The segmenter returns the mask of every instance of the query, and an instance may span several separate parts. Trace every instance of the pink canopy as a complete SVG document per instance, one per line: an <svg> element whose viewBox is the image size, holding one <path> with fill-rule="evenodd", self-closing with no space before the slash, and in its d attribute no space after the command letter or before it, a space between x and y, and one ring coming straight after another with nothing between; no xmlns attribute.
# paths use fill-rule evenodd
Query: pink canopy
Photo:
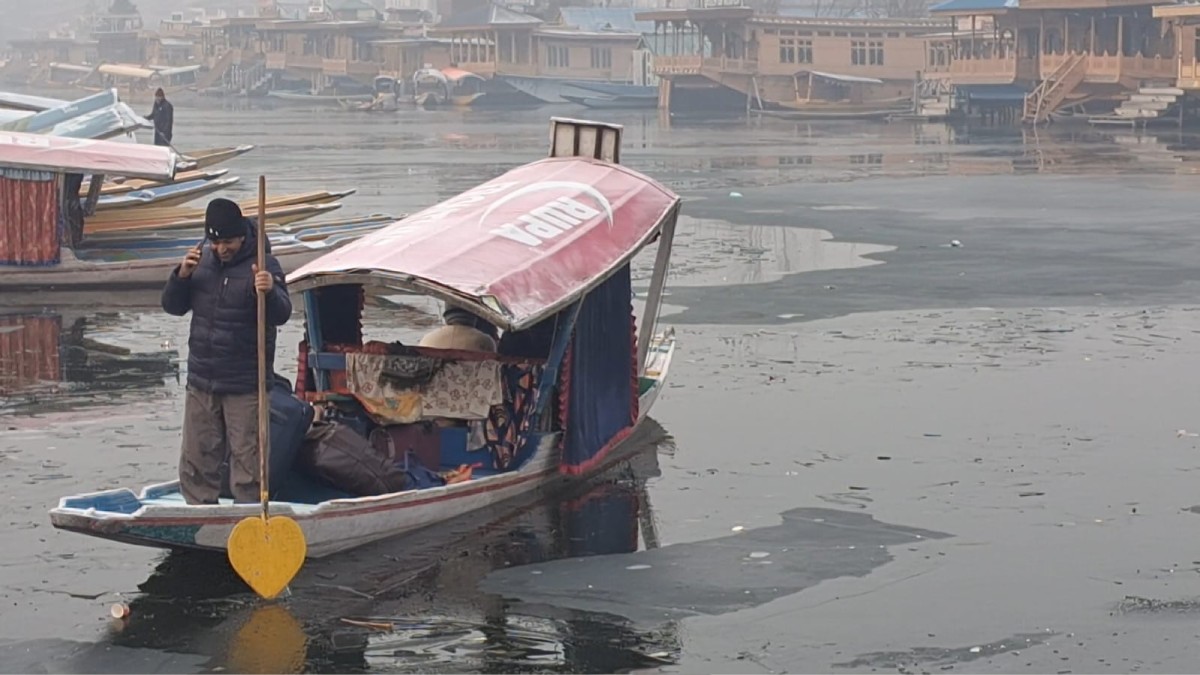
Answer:
<svg viewBox="0 0 1200 675"><path fill-rule="evenodd" d="M510 329L519 329L537 322L588 292L654 238L665 221L674 215L680 198L656 182L628 168L591 159L571 157L545 159L518 168L451 199L406 218L312 262L291 274L289 281L297 291L334 283L373 284L417 291L470 306Z"/></svg>
<svg viewBox="0 0 1200 675"><path fill-rule="evenodd" d="M102 174L158 180L169 180L175 175L178 156L168 148L151 145L80 139L18 132L0 131L0 167L38 170L60 173Z"/></svg>

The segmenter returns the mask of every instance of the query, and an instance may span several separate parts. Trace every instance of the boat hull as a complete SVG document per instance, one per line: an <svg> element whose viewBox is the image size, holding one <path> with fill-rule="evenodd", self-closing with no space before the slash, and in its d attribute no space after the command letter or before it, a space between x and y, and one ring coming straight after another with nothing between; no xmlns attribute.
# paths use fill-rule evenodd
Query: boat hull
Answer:
<svg viewBox="0 0 1200 675"><path fill-rule="evenodd" d="M567 480L579 480L581 476L567 476L558 470L561 457L558 434L536 435L538 447L522 468L451 485L378 496L326 501L316 505L272 502L271 513L292 517L304 531L308 558L321 558L384 539L408 533L542 489L551 488ZM230 533L238 521L261 514L258 504L189 506L178 496L178 482L148 486L139 495L125 488L63 498L50 515L52 524L57 528L135 545L224 551ZM675 344L673 335L660 335L651 346L646 373L653 383L639 398L639 426L664 386ZM602 471L621 458L632 437L595 462L588 475Z"/></svg>
<svg viewBox="0 0 1200 675"><path fill-rule="evenodd" d="M545 103L569 103L564 95L587 97L595 97L598 95L628 95L641 92L639 87L625 83L597 80L593 81L567 78L533 76L497 75L496 78L523 93Z"/></svg>
<svg viewBox="0 0 1200 675"><path fill-rule="evenodd" d="M326 95L315 95L306 93L279 91L268 92L269 97L289 102L336 106L341 106L343 101L352 102L370 102L375 99L372 94Z"/></svg>
<svg viewBox="0 0 1200 675"><path fill-rule="evenodd" d="M658 107L658 101L656 97L615 97L593 96L576 96L564 93L564 99L571 103L594 109L653 109Z"/></svg>
<svg viewBox="0 0 1200 675"><path fill-rule="evenodd" d="M155 234L147 233L144 238L123 240L120 235L102 235L89 241L87 249L81 250L78 258L74 253L64 252L63 260L59 265L37 267L23 266L0 266L0 290L60 289L64 290L127 289L161 288L170 272L179 262L189 246L203 239L202 231L171 232L171 237L156 238ZM286 231L271 233L273 253L285 270L293 270L395 220L388 216L325 225L316 223L308 226L296 226L294 235Z"/></svg>

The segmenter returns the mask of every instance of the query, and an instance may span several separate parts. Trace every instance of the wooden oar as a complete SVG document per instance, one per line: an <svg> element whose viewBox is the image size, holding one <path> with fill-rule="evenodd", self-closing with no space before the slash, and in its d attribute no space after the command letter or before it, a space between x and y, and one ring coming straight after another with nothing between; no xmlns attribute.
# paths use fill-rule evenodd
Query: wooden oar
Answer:
<svg viewBox="0 0 1200 675"><path fill-rule="evenodd" d="M272 599L284 590L300 569L306 556L306 544L302 530L294 520L285 516L269 516L269 478L268 471L270 404L268 394L268 370L266 360L266 336L267 332L266 293L257 292L258 399L258 425L261 517L247 517L234 526L227 543L228 557L233 567L252 589L265 599ZM260 175L257 230L257 270L266 271L266 192L265 177Z"/></svg>

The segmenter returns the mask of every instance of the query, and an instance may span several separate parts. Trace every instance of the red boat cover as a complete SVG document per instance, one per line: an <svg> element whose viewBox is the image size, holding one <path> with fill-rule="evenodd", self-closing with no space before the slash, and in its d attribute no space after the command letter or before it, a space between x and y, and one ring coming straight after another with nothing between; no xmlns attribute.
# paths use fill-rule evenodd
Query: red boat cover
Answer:
<svg viewBox="0 0 1200 675"><path fill-rule="evenodd" d="M0 131L0 168L20 168L62 173L100 174L160 180L170 180L175 175L177 155L168 148L143 144L111 142L16 132Z"/></svg>
<svg viewBox="0 0 1200 675"><path fill-rule="evenodd" d="M290 284L324 275L357 274L412 283L435 293L447 288L456 299L473 301L509 319L507 328L525 328L585 293L649 242L680 199L655 181L625 167L585 158L550 158L522 166L447 201L406 218L312 262L291 274ZM362 283L365 279L346 279L345 283Z"/></svg>

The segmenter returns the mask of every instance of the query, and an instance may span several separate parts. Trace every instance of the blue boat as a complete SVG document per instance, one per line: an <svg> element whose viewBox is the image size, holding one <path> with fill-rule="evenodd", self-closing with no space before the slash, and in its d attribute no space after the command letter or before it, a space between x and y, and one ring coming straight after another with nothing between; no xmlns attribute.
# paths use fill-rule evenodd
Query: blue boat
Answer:
<svg viewBox="0 0 1200 675"><path fill-rule="evenodd" d="M129 192L99 197L96 207L97 211L126 208L134 208L150 206L171 206L183 204L208 194L230 187L240 181L238 177L215 179L199 179L180 183L146 188Z"/></svg>

